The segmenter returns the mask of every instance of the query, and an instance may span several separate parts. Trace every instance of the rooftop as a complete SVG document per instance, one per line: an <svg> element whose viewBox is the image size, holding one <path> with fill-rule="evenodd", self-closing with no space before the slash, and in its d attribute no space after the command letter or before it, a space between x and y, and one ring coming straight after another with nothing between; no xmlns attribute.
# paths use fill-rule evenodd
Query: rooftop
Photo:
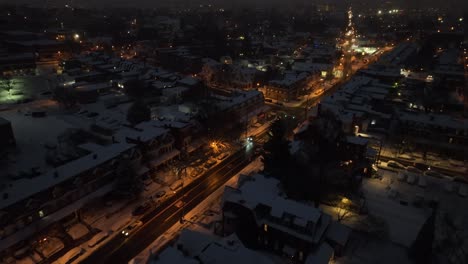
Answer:
<svg viewBox="0 0 468 264"><path fill-rule="evenodd" d="M245 206L253 210L260 204L266 205L271 207L271 214L280 218L285 212L293 215L297 218L307 222L309 221L317 223L322 214L321 210L305 204L292 200L287 199L281 196L278 188L279 184L279 181L273 178L268 178L260 174L250 177L239 187L238 191L229 191L226 188L224 195L224 201L231 201L237 203L241 203Z"/></svg>

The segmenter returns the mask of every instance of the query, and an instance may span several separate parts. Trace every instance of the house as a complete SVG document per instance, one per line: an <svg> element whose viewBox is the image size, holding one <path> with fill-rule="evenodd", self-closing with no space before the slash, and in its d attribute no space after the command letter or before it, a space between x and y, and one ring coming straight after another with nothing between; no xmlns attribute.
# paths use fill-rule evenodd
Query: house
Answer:
<svg viewBox="0 0 468 264"><path fill-rule="evenodd" d="M249 177L240 177L239 188L225 187L223 198L223 232L227 234L235 232L247 247L262 248L293 259L300 263L304 263L306 257L318 247L326 237L326 233L332 221L331 216L325 214L319 209L306 204L285 198L278 188L279 181L262 175L257 175Z"/></svg>

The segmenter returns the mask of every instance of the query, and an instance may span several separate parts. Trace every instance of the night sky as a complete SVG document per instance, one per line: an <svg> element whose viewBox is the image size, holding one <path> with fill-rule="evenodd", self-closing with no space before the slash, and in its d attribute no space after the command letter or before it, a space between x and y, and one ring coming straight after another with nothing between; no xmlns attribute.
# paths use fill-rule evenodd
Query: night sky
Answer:
<svg viewBox="0 0 468 264"><path fill-rule="evenodd" d="M293 5L293 3L333 3L339 5L343 5L347 6L351 4L353 5L380 6L386 5L393 6L397 5L399 8L431 6L437 7L441 7L454 10L467 9L468 7L468 1L460 0L447 0L443 1L437 0L396 0L392 1L378 0L350 0L346 1L340 0L319 0L315 1L311 0L134 0L130 1L126 0L101 0L97 1L93 0L0 0L0 3L24 3L42 6L47 2L49 6L71 3L74 5L84 7L106 7L112 4L112 7L127 6L138 6L142 7L164 5L171 3L182 3L190 5L207 4L222 4L228 6L244 4L248 4L256 6L275 5Z"/></svg>

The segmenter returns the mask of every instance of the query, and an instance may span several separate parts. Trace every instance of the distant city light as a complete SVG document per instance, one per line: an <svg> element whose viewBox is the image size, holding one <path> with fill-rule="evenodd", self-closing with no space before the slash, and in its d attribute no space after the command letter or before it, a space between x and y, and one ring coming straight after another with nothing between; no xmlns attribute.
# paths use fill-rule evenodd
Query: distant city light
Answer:
<svg viewBox="0 0 468 264"><path fill-rule="evenodd" d="M79 34L74 34L73 38L76 40L78 40L80 38Z"/></svg>
<svg viewBox="0 0 468 264"><path fill-rule="evenodd" d="M463 20L462 16L460 19L459 17L459 21L462 22Z"/></svg>
<svg viewBox="0 0 468 264"><path fill-rule="evenodd" d="M382 11L380 10L378 10L377 14L380 15L382 14Z"/></svg>

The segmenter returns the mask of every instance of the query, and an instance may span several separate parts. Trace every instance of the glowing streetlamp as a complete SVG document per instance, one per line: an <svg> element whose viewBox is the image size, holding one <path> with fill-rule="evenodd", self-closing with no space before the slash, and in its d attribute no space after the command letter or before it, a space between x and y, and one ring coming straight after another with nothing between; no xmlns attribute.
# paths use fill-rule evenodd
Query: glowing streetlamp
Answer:
<svg viewBox="0 0 468 264"><path fill-rule="evenodd" d="M345 205L348 204L349 204L350 200L348 198L344 197L343 197L341 201L341 203Z"/></svg>

